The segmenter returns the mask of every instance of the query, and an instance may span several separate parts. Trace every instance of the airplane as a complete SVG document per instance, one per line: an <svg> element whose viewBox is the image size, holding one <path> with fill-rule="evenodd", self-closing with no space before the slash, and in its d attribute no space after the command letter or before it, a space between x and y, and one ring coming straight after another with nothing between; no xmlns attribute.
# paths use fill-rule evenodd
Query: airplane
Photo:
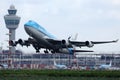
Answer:
<svg viewBox="0 0 120 80"><path fill-rule="evenodd" d="M0 68L1 67L5 69L9 68L8 67L8 64L0 64Z"/></svg>
<svg viewBox="0 0 120 80"><path fill-rule="evenodd" d="M54 65L56 69L67 69L67 66L66 65L56 64L55 59L54 61Z"/></svg>
<svg viewBox="0 0 120 80"><path fill-rule="evenodd" d="M109 64L103 64L99 66L99 69L110 69L112 66L112 62L111 60Z"/></svg>
<svg viewBox="0 0 120 80"><path fill-rule="evenodd" d="M26 32L31 38L28 38L28 40L24 40L20 39L18 41L14 41L10 40L9 43L9 45L13 47L17 46L17 44L20 44L22 46L27 46L27 47L31 45L35 48L37 54L38 53L40 52L40 49L45 49L44 51L45 53L49 53L49 51L52 53L61 53L74 54L76 52L94 52L90 50L91 51L83 50L76 50L75 47L86 47L84 46L91 48L89 47L93 47L96 44L111 43L116 42L119 40L107 41L82 41L70 40L71 37L70 36L67 40L63 39L60 40L55 37L51 34L44 28L41 26L36 22L32 20L29 20L28 22L24 24L24 28Z"/></svg>

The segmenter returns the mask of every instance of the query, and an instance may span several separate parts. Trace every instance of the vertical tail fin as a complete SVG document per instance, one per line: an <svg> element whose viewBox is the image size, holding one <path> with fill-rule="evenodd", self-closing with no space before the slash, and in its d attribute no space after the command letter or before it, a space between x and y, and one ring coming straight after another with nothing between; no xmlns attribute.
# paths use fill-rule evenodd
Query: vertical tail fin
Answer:
<svg viewBox="0 0 120 80"><path fill-rule="evenodd" d="M74 40L77 40L78 36L78 34L77 32L74 38Z"/></svg>
<svg viewBox="0 0 120 80"><path fill-rule="evenodd" d="M57 65L55 59L54 60L54 65Z"/></svg>
<svg viewBox="0 0 120 80"><path fill-rule="evenodd" d="M111 60L109 66L112 66L112 62Z"/></svg>
<svg viewBox="0 0 120 80"><path fill-rule="evenodd" d="M77 40L78 34L77 32L73 38L72 36L72 40Z"/></svg>

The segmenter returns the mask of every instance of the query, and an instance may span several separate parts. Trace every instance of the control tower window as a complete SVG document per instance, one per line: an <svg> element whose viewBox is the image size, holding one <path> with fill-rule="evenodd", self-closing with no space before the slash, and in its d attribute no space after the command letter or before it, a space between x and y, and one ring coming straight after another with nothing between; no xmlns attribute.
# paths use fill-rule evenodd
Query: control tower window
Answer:
<svg viewBox="0 0 120 80"><path fill-rule="evenodd" d="M16 14L16 10L8 10L9 14Z"/></svg>
<svg viewBox="0 0 120 80"><path fill-rule="evenodd" d="M8 25L15 25L13 24L18 25L19 24L19 20L7 20L4 22Z"/></svg>

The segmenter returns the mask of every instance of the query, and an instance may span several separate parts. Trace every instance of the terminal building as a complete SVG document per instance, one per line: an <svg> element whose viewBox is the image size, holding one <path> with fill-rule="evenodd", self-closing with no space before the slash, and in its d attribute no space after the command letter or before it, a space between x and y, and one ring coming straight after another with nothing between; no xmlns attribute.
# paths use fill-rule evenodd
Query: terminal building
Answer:
<svg viewBox="0 0 120 80"><path fill-rule="evenodd" d="M41 53L25 54L22 52L18 50L17 49L14 55L13 53L9 59L9 50L3 50L1 54L0 52L0 64L8 64L8 68L10 66L10 68L15 68L26 69L24 68L29 69L52 69L54 64L54 60L55 60L57 64L63 64L67 66L68 68L77 67L75 68L80 69L82 67L86 67L92 69L96 67L96 68L100 66L102 64L109 64L111 60L112 62L112 66L115 67L119 67L120 69L120 54L112 54L114 53L110 54L111 53L107 54L103 53L97 54L80 54L75 56L67 54L55 53L57 54L47 54ZM9 60L13 60L12 61L11 65L9 65Z"/></svg>

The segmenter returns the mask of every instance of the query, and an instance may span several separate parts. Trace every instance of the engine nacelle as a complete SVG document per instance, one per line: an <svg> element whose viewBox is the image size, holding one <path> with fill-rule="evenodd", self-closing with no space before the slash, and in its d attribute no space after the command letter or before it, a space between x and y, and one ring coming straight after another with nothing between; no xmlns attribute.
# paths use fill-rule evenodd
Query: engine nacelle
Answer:
<svg viewBox="0 0 120 80"><path fill-rule="evenodd" d="M87 47L93 47L95 45L90 41L86 41L85 44Z"/></svg>
<svg viewBox="0 0 120 80"><path fill-rule="evenodd" d="M29 41L24 41L26 46L29 47L27 46L31 46L30 45Z"/></svg>
<svg viewBox="0 0 120 80"><path fill-rule="evenodd" d="M24 43L22 39L20 39L19 38L18 43L23 46Z"/></svg>
<svg viewBox="0 0 120 80"><path fill-rule="evenodd" d="M64 38L61 43L64 45L68 46L69 45L69 41L68 40L64 40Z"/></svg>
<svg viewBox="0 0 120 80"><path fill-rule="evenodd" d="M28 47L29 45L30 47L30 44L28 40L24 40L24 41L21 39L19 39L18 42L22 47L24 45Z"/></svg>
<svg viewBox="0 0 120 80"><path fill-rule="evenodd" d="M9 43L10 46L16 46L17 44L18 43L12 40L10 40Z"/></svg>

